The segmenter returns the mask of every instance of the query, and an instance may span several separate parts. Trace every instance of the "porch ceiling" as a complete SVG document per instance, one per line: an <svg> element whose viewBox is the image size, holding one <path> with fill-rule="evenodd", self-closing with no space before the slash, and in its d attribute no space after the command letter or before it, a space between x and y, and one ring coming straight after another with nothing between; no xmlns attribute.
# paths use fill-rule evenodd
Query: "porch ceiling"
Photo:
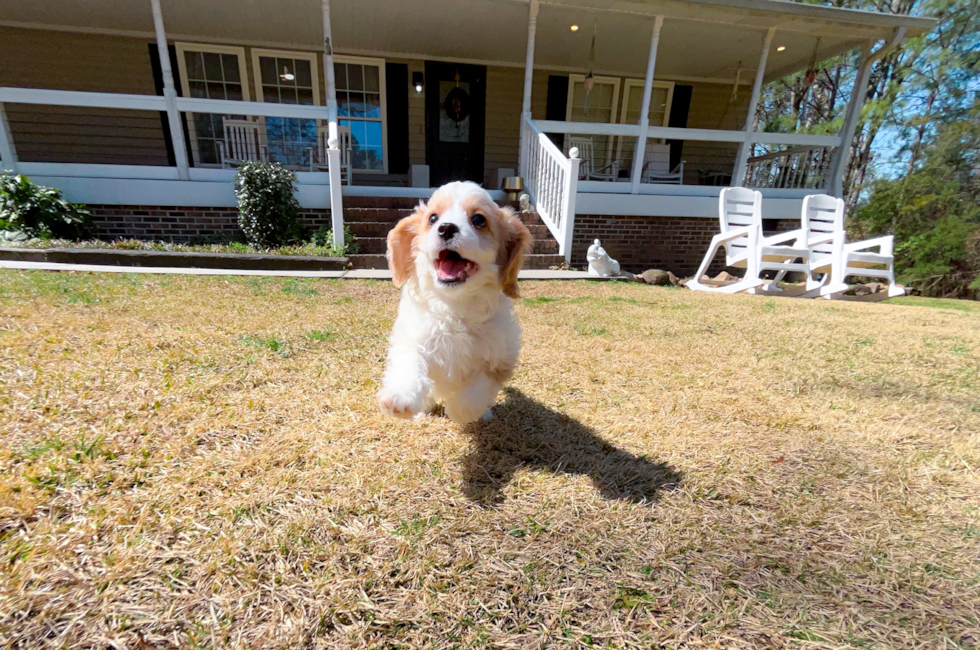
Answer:
<svg viewBox="0 0 980 650"><path fill-rule="evenodd" d="M888 38L899 24L907 27L911 36L927 30L933 21L765 0L543 0L538 21L535 67L582 71L588 68L591 36L596 29L596 72L643 77L654 14L666 15L657 61L657 78L733 79L737 68L754 72L766 28L777 27L774 46L786 46L783 52L772 51L767 76L769 80L806 67L815 53L818 60L857 47L871 39ZM335 52L523 65L526 40L527 0L331 0ZM167 30L171 38L221 42L237 42L311 49L321 46L320 4L318 0L161 0ZM0 0L0 23L137 34L153 37L149 0L60 0L56 3ZM581 27L575 34L568 29L573 23Z"/></svg>

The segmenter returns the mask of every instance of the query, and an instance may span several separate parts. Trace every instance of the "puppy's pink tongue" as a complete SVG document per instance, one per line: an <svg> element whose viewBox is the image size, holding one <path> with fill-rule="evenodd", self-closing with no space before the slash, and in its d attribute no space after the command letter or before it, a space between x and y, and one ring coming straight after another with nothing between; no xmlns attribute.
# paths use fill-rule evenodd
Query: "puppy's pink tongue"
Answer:
<svg viewBox="0 0 980 650"><path fill-rule="evenodd" d="M440 259L437 263L437 267L438 277L443 280L457 280L464 277L471 263L465 260L455 261L447 259Z"/></svg>

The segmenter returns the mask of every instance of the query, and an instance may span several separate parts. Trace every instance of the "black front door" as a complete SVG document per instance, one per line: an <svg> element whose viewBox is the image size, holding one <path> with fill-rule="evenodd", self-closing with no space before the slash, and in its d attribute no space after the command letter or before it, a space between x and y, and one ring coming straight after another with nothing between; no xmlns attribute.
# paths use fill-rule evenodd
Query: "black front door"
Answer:
<svg viewBox="0 0 980 650"><path fill-rule="evenodd" d="M470 180L482 184L484 167L484 139L486 87L486 68L482 66L435 62L425 62L426 107L426 156L430 171L430 183L435 187L454 180Z"/></svg>

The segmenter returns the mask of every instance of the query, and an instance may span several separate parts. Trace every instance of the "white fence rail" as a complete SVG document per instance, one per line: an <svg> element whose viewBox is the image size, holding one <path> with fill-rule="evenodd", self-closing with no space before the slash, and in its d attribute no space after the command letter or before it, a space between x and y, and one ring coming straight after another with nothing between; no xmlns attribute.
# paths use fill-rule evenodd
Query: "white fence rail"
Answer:
<svg viewBox="0 0 980 650"><path fill-rule="evenodd" d="M833 154L833 148L813 146L803 146L780 150L749 158L747 166L745 186L756 188L799 189L823 189L827 183L827 177Z"/></svg>
<svg viewBox="0 0 980 650"><path fill-rule="evenodd" d="M575 214L575 206L580 162L574 149L571 158L566 157L530 119L524 118L522 129L520 167L524 176L526 189L542 220L559 243L559 251L570 263Z"/></svg>
<svg viewBox="0 0 980 650"><path fill-rule="evenodd" d="M110 93L69 91L45 89L0 87L0 167L8 170L49 168L54 171L64 168L70 177L117 178L154 180L177 180L177 167L154 164L140 165L120 165L97 163L78 163L64 164L21 161L17 154L17 144L3 105L34 105L82 108L164 112L168 110L166 98L162 96ZM227 116L271 117L329 122L330 116L327 107L187 98L176 98L176 107L183 122L189 114L211 114ZM343 247L343 220L339 166L339 148L327 150L329 165L330 204L335 244ZM205 165L190 170L190 181L209 182L226 179L226 174L216 174L217 170ZM184 151L193 150L190 143L185 143ZM181 132L170 136L180 138L185 135ZM259 124L254 126L258 133ZM199 134L192 133L192 139Z"/></svg>

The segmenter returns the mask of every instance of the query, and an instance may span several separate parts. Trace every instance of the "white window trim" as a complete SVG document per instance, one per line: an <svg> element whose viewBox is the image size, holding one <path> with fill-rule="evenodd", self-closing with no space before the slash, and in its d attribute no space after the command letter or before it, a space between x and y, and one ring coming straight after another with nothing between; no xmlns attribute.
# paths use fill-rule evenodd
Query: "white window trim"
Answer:
<svg viewBox="0 0 980 650"><path fill-rule="evenodd" d="M255 86L257 102L265 103L260 63L260 57L286 58L308 60L311 65L311 79L314 105L321 105L319 82L319 74L318 60L320 56L314 53L299 51L257 48L250 48L253 77L253 82ZM262 146L267 148L269 144L265 117L258 120L259 126L259 136ZM324 126L323 121L317 120L316 126L318 131Z"/></svg>
<svg viewBox="0 0 980 650"><path fill-rule="evenodd" d="M253 74L253 80L255 84L257 102L264 102L264 96L260 65L259 61L260 57L286 58L308 60L311 64L312 85L314 105L321 105L321 100L319 82L319 74L318 60L321 56L315 53L296 51L269 49L251 48L251 55Z"/></svg>
<svg viewBox="0 0 980 650"><path fill-rule="evenodd" d="M382 147L383 169L379 170L353 169L356 174L387 174L389 167L389 155L387 139L387 106L385 66L386 60L382 58L374 58L340 55L334 55L332 60L336 63L350 63L366 65L376 65L379 69L379 83L381 110L382 140ZM357 121L378 121L374 118L363 118L338 115L338 122L342 120Z"/></svg>
<svg viewBox="0 0 980 650"><path fill-rule="evenodd" d="M240 80L243 96L243 101L250 101L249 85L246 64L245 47L219 45L206 43L179 42L175 44L182 92L183 97L190 97L185 52L198 52L236 55L238 60ZM193 113L186 113L185 117L190 137L191 152L195 167L215 167L220 168L221 164L201 163L199 159L199 151Z"/></svg>
<svg viewBox="0 0 980 650"><path fill-rule="evenodd" d="M619 122L626 125L626 116L628 108L628 100L631 89L637 88L642 92L646 81L642 79L625 79L622 107ZM662 81L654 80L652 84L652 88L665 88L667 91L667 98L663 123L659 125L653 124L649 126L668 126L675 83L670 81Z"/></svg>
<svg viewBox="0 0 980 650"><path fill-rule="evenodd" d="M621 77L592 76L595 82L600 83L612 84L614 86L613 93L613 101L610 114L609 124L615 124L617 120L617 114L619 106L619 101ZM571 117L574 94L574 87L576 83L584 83L587 75L575 74L569 74L568 79L569 79L566 103L566 121L572 121ZM613 144L614 136L607 136L606 157L604 164L608 165L612 162ZM565 135L565 151L568 151L569 141L569 136Z"/></svg>
<svg viewBox="0 0 980 650"><path fill-rule="evenodd" d="M645 79L637 79L629 78L625 80L623 92L623 98L619 122L622 124L627 124L627 114L629 103L628 101L631 90L638 89L642 94L645 83ZM650 126L668 126L672 104L675 83L670 81L662 81L654 80L652 84L652 88L663 88L667 89L667 97L663 122L662 124L650 124ZM616 160L622 159L623 139L619 138L617 142L616 151ZM665 139L659 138L657 139L661 144L665 143ZM651 140L656 138L648 138L648 142Z"/></svg>

